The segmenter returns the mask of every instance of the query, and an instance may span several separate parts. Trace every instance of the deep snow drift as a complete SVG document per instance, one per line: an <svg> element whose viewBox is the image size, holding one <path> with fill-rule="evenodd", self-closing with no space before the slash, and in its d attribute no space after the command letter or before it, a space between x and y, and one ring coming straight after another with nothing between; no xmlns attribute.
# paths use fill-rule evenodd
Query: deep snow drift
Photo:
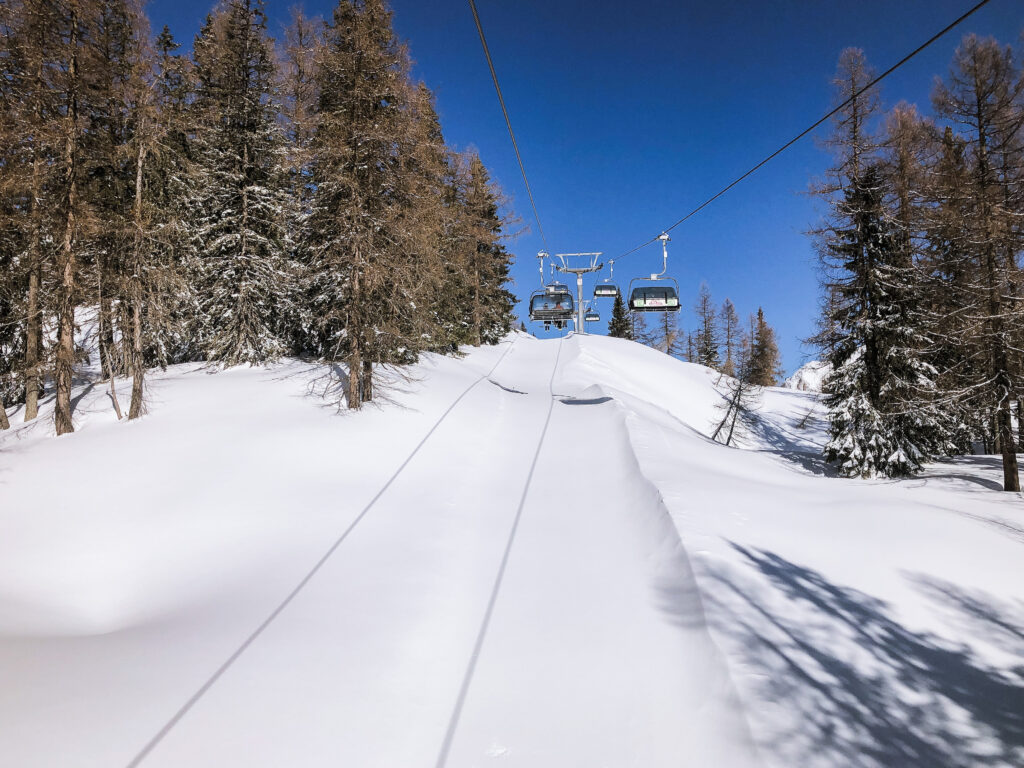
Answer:
<svg viewBox="0 0 1024 768"><path fill-rule="evenodd" d="M742 448L725 448L707 439L718 412L717 374L629 342L598 337L543 341L518 333L499 346L472 351L462 360L429 356L389 390L388 403L343 414L316 394L323 369L298 362L218 372L183 365L151 378L149 415L134 424L116 423L100 384L76 389L76 434L54 439L47 421L14 428L0 440L0 764L22 766L513 766L562 768L572 766L1018 766L1024 764L1024 498L998 492L998 464L986 456L937 465L923 478L899 483L832 479L818 457L824 424L814 394L768 389Z"/></svg>

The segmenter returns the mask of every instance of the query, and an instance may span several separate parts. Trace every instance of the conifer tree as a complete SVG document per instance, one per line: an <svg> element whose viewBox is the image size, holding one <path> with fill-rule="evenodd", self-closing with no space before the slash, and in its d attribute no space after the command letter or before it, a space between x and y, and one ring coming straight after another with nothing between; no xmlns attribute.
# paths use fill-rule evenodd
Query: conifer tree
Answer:
<svg viewBox="0 0 1024 768"><path fill-rule="evenodd" d="M676 312L658 312L652 325L653 346L671 356L681 356L685 350L685 336L679 328L677 314Z"/></svg>
<svg viewBox="0 0 1024 768"><path fill-rule="evenodd" d="M629 314L620 292L615 295L610 322L609 320L608 335L612 337L621 338L632 340L633 336L632 324L630 320Z"/></svg>
<svg viewBox="0 0 1024 768"><path fill-rule="evenodd" d="M198 302L193 328L204 358L229 365L270 361L285 352L282 323L290 272L285 227L286 201L284 175L281 166L283 138L278 121L274 53L267 33L262 0L226 0L206 22L194 45L196 89L191 111L194 134L193 162L189 175L189 231L195 254L193 275Z"/></svg>
<svg viewBox="0 0 1024 768"><path fill-rule="evenodd" d="M719 333L717 325L717 315L708 286L702 282L695 308L698 324L695 341L695 348L696 362L713 369L718 370L720 365L719 342Z"/></svg>
<svg viewBox="0 0 1024 768"><path fill-rule="evenodd" d="M1003 48L994 40L968 35L957 50L949 80L938 84L932 97L936 112L962 128L968 163L969 194L964 200L959 224L963 232L961 273L967 280L959 299L966 302L962 328L944 341L948 344L971 344L963 348L974 350L972 370L977 371L954 396L971 403L973 411L991 411L995 441L1002 456L1004 491L1020 491L1020 484L1011 413L1013 398L1022 391L1019 354L1015 350L1019 342L1019 328L1024 322L1024 306L1018 297L1019 269L1017 258L1024 236L1019 220L1024 201L1024 151L1021 136L1024 119L1024 78L1010 48Z"/></svg>
<svg viewBox="0 0 1024 768"><path fill-rule="evenodd" d="M340 0L325 30L325 42L318 56L316 77L318 96L311 165L315 190L305 233L310 259L307 293L313 325L313 347L325 360L347 362L346 401L354 409L372 397L372 364L409 362L423 340L409 337L416 326L410 319L416 310L417 270L404 251L398 232L406 201L400 193L405 182L397 152L409 130L408 58L391 31L391 16L380 0Z"/></svg>
<svg viewBox="0 0 1024 768"><path fill-rule="evenodd" d="M90 205L81 195L85 171L83 153L88 137L87 130L91 104L89 100L97 70L89 67L89 48L95 28L96 5L86 0L69 0L66 14L57 14L55 18L63 44L57 49L55 74L50 83L61 104L56 119L59 126L60 155L55 161L58 176L55 187L58 215L57 229L59 242L56 252L56 294L57 338L54 368L55 390L54 424L57 435L74 432L71 405L71 393L75 351L75 313L79 299L79 265L82 260L83 231L87 231L91 217Z"/></svg>
<svg viewBox="0 0 1024 768"><path fill-rule="evenodd" d="M848 48L841 56L836 82L838 99L854 98L837 116L830 144L838 153L828 181L816 189L831 205L828 223L816 233L823 272L823 307L829 315L820 323L829 335L818 338L833 371L825 383L831 435L824 454L847 476L905 475L914 473L944 443L935 410L926 406L934 386L935 371L921 357L928 340L923 333L923 318L914 301L916 290L912 261L911 236L916 225L905 182L911 172L906 146L893 148L888 185L878 155L880 143L869 126L878 109L878 96L870 91L857 94L873 76L860 50ZM901 228L886 208L885 198L894 196L905 225ZM900 129L897 144L909 135Z"/></svg>
<svg viewBox="0 0 1024 768"><path fill-rule="evenodd" d="M727 298L723 303L719 315L720 325L722 336L722 342L725 353L725 359L722 363L721 370L725 375L733 377L737 375L738 368L737 363L738 347L740 339L740 320L732 302Z"/></svg>
<svg viewBox="0 0 1024 768"><path fill-rule="evenodd" d="M934 370L921 360L917 352L923 345L918 330L919 322L913 315L912 288L905 282L898 231L884 209L880 175L876 167L868 166L861 177L853 180L838 214L847 217L849 224L826 244L847 276L840 286L841 302L835 320L839 336L833 352L827 359L833 369L825 384L825 403L829 411L830 437L824 454L845 476L902 476L915 473L942 441L932 414L922 407L915 391L933 386Z"/></svg>
<svg viewBox="0 0 1024 768"><path fill-rule="evenodd" d="M515 298L506 288L512 259L502 243L503 222L499 212L500 194L492 185L485 167L477 155L473 154L469 159L467 183L464 196L464 216L467 221L470 238L469 258L466 265L472 303L467 309L472 343L478 346L485 343L494 345L510 331Z"/></svg>
<svg viewBox="0 0 1024 768"><path fill-rule="evenodd" d="M3 163L0 173L4 238L2 244L9 269L5 269L7 309L13 314L4 330L9 339L0 369L7 369L7 404L24 401L24 421L36 419L47 360L43 334L44 317L55 313L54 269L60 212L59 191L64 126L61 115L63 74L61 68L67 61L67 25L56 4L42 0L25 0L0 5L0 17L7 54L2 57L2 82L0 86L0 140Z"/></svg>
<svg viewBox="0 0 1024 768"><path fill-rule="evenodd" d="M958 453L969 453L974 438L981 438L984 443L992 436L986 419L982 418L976 403L958 395L984 376L986 368L983 340L977 336L977 326L966 322L972 303L974 266L970 251L970 236L964 225L969 204L970 182L964 142L947 126L932 152L936 159L928 170L928 182L924 187L928 202L924 208L926 243L921 257L922 289L921 300L933 342L925 349L925 359L937 372L936 384L939 409L949 430L950 449Z"/></svg>
<svg viewBox="0 0 1024 768"><path fill-rule="evenodd" d="M774 331L765 320L763 310L759 307L756 316L748 349L748 358L745 363L747 370L747 377L756 386L774 386L778 383L781 373L780 357Z"/></svg>

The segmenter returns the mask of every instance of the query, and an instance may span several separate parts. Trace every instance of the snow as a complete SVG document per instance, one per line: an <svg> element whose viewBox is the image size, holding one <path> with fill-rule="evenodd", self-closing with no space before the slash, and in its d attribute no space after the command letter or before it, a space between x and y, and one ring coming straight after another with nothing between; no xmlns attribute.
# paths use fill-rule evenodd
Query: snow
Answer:
<svg viewBox="0 0 1024 768"><path fill-rule="evenodd" d="M824 380L832 370L828 362L820 361L810 361L801 366L794 374L787 379L784 384L786 388L810 392L821 392Z"/></svg>
<svg viewBox="0 0 1024 768"><path fill-rule="evenodd" d="M819 459L826 424L816 394L768 388L741 448L727 448L708 439L721 399L717 373L627 341L594 336L542 341L517 333L498 346L472 350L462 359L428 356L404 378L394 377L385 402L350 414L318 395L324 369L302 362L220 371L182 365L151 377L149 415L134 423L117 423L101 384L77 387L76 433L56 439L46 418L29 426L11 409L12 430L0 436L0 722L0 764L23 766L553 766L808 766L1018 766L1024 763L1024 531L1021 495L995 492L1001 471L992 456L934 464L922 478L903 482L835 479ZM131 385L118 381L124 404Z"/></svg>

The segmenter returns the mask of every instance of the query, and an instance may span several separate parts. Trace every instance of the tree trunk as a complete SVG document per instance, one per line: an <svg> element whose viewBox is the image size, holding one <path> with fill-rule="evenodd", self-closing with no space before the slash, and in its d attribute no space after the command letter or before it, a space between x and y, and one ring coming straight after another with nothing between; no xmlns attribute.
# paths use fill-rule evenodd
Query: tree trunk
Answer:
<svg viewBox="0 0 1024 768"><path fill-rule="evenodd" d="M1024 402L1018 398L1017 403L1017 416L1018 452L1024 452Z"/></svg>
<svg viewBox="0 0 1024 768"><path fill-rule="evenodd" d="M104 341L107 329L104 319L109 323L111 319L108 299L104 296L102 279L103 269L97 261L97 282L99 302L101 307L98 317L99 326L98 331L100 350L101 373L109 379L110 395L115 413L119 421L123 417L117 396L110 352L103 355ZM108 307L105 319L102 307L105 301ZM110 338L111 344L113 339L112 332L110 332Z"/></svg>
<svg viewBox="0 0 1024 768"><path fill-rule="evenodd" d="M373 393L373 362L365 358L362 363L362 373L360 385L360 394L362 402L368 402L372 401Z"/></svg>
<svg viewBox="0 0 1024 768"><path fill-rule="evenodd" d="M29 269L28 312L26 347L26 401L24 419L27 423L38 416L38 401L40 394L42 363L42 331L40 297L40 290L42 267L37 243L33 243L31 262Z"/></svg>
<svg viewBox="0 0 1024 768"><path fill-rule="evenodd" d="M98 315L99 326L98 333L98 344L102 376L107 377L121 372L121 365L115 364L112 310L112 304L110 298L106 296L102 296L99 302ZM97 259L98 280L102 280L102 275L106 270L102 259Z"/></svg>
<svg viewBox="0 0 1024 768"><path fill-rule="evenodd" d="M480 297L481 285L479 268L474 268L474 295L473 318L475 333L475 340L474 345L478 347L482 345L482 315Z"/></svg>
<svg viewBox="0 0 1024 768"><path fill-rule="evenodd" d="M2 396L0 396L0 430L6 430L10 428L10 423L6 413L6 411Z"/></svg>
<svg viewBox="0 0 1024 768"><path fill-rule="evenodd" d="M348 369L347 400L348 408L355 410L362 406L361 390L362 367L361 346L362 342L358 325L355 316L360 308L358 303L359 291L359 274L357 269L353 276L353 286L347 331L349 340Z"/></svg>
<svg viewBox="0 0 1024 768"><path fill-rule="evenodd" d="M1018 492L1021 490L1016 452L1016 445L1013 439L1011 417L1009 401L1005 401L999 406L998 415L999 436L1002 449L1002 460L1004 476L1004 491Z"/></svg>
<svg viewBox="0 0 1024 768"><path fill-rule="evenodd" d="M42 256L41 245L43 236L42 211L43 179L42 173L44 160L39 137L34 137L33 142L33 160L31 198L32 235L29 245L29 277L26 340L26 387L24 421L29 421L38 417L38 400L41 393L42 359L43 342L42 333L42 314L40 293L42 280ZM35 72L32 86L34 105L33 109L36 129L42 130L44 118L41 102L43 90L43 45L37 45L34 54Z"/></svg>
<svg viewBox="0 0 1024 768"><path fill-rule="evenodd" d="M142 266L142 194L143 168L146 156L146 149L140 144L137 159L134 215L136 228L133 258L133 267L131 279L132 329L131 366L133 380L128 419L133 420L142 414L144 379L144 370L142 346L142 325L141 316L142 294L141 276Z"/></svg>
<svg viewBox="0 0 1024 768"><path fill-rule="evenodd" d="M132 370L133 380L128 419L131 420L139 417L142 413L144 382L144 371L142 345L141 312L141 296L140 281L137 275L132 278Z"/></svg>
<svg viewBox="0 0 1024 768"><path fill-rule="evenodd" d="M78 75L78 4L72 0L70 7L70 30L69 93L64 154L66 201L66 213L63 242L58 261L58 271L61 280L58 307L58 338L55 371L56 375L55 428L58 435L74 432L70 402L74 359L75 261L74 247L75 215L77 200L76 136L78 129L77 79Z"/></svg>

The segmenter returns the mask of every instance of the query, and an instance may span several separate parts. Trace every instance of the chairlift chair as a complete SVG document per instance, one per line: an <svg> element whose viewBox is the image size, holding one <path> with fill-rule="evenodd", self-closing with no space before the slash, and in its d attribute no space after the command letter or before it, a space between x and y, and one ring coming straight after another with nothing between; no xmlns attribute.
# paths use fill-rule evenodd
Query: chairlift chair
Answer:
<svg viewBox="0 0 1024 768"><path fill-rule="evenodd" d="M544 290L537 291L531 294L529 309L529 314L532 321L542 322L546 325L553 323L559 328L564 328L567 322L573 319L574 313L574 303L572 297L568 292L550 291L551 286L547 286Z"/></svg>
<svg viewBox="0 0 1024 768"><path fill-rule="evenodd" d="M674 312L680 310L678 283L672 278L651 278L633 279L630 284L629 310L636 312Z"/></svg>
<svg viewBox="0 0 1024 768"><path fill-rule="evenodd" d="M584 318L585 322L599 322L601 318L598 312L593 310L588 310L585 314Z"/></svg>
<svg viewBox="0 0 1024 768"><path fill-rule="evenodd" d="M667 269L667 243L672 238L664 231L657 239L661 241L663 252L663 268L661 272L656 274L651 274L649 278L635 278L630 283L629 309L634 312L675 312L680 310L678 282L673 278L665 276Z"/></svg>
<svg viewBox="0 0 1024 768"><path fill-rule="evenodd" d="M617 285L612 282L614 267L614 260L609 261L610 272L609 277L605 279L601 282L596 284L594 290L594 298L616 298L619 294L619 290Z"/></svg>

